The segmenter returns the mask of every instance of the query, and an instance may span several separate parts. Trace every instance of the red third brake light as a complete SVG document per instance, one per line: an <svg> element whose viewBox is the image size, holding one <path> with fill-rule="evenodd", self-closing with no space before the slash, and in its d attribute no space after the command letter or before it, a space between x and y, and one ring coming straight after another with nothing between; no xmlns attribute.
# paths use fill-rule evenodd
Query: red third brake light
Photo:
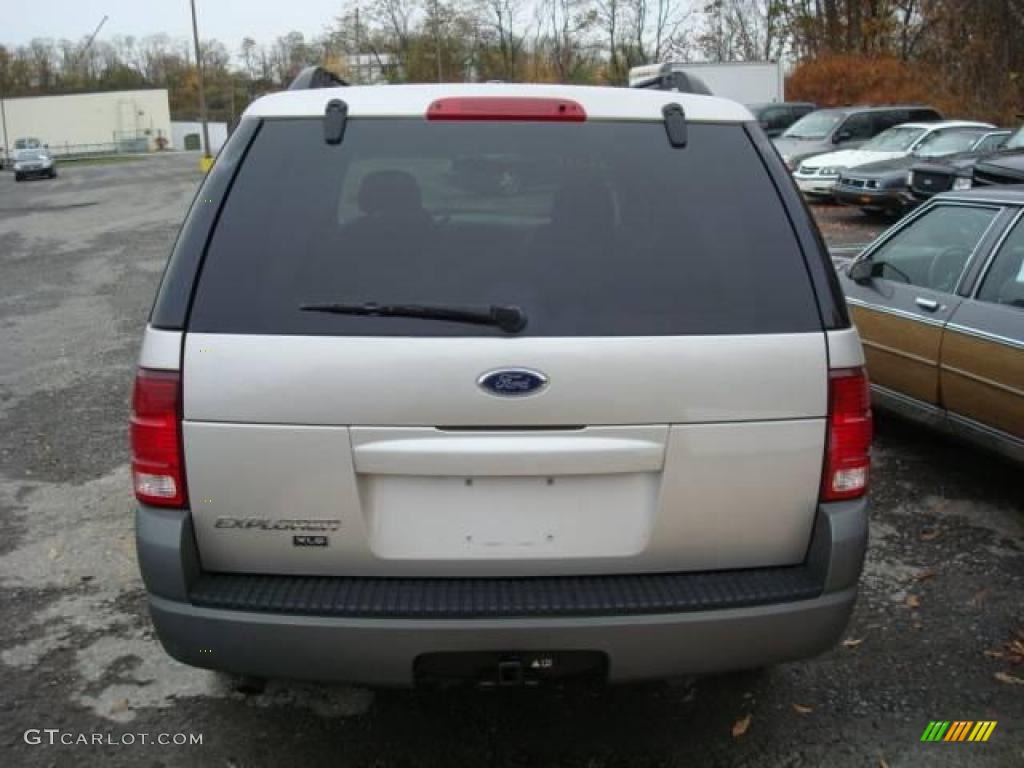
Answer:
<svg viewBox="0 0 1024 768"><path fill-rule="evenodd" d="M829 403L827 447L822 480L821 501L834 501L858 498L867 492L870 460L869 452L872 435L872 420L868 379L864 368L831 370L829 380Z"/></svg>
<svg viewBox="0 0 1024 768"><path fill-rule="evenodd" d="M581 122L586 121L586 112L580 104L572 100L552 98L512 97L452 97L434 100L428 108L426 116L428 120L502 121Z"/></svg>
<svg viewBox="0 0 1024 768"><path fill-rule="evenodd" d="M180 373L173 371L139 369L135 381L130 422L133 480L136 497L140 502L161 506L184 507L187 499L180 435Z"/></svg>

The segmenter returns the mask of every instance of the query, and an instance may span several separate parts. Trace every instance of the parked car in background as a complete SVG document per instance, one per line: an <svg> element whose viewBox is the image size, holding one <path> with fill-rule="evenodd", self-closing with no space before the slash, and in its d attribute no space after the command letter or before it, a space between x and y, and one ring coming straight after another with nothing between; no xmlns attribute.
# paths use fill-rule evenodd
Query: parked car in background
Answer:
<svg viewBox="0 0 1024 768"><path fill-rule="evenodd" d="M858 147L888 128L907 122L922 122L942 120L942 115L932 107L916 105L894 105L890 106L862 106L820 109L805 116L788 128L781 136L773 141L789 170L795 170L805 158L840 149L846 149Z"/></svg>
<svg viewBox="0 0 1024 768"><path fill-rule="evenodd" d="M14 145L14 150L29 149L34 149L45 148L45 145L38 138L32 137L22 137L16 139Z"/></svg>
<svg viewBox="0 0 1024 768"><path fill-rule="evenodd" d="M1003 185L1024 184L1024 127L1004 146L1004 151L979 159L972 171L972 187L986 187L996 185Z"/></svg>
<svg viewBox="0 0 1024 768"><path fill-rule="evenodd" d="M854 320L860 332L876 403L969 438L1024 462L1024 188L993 187L983 190L939 194L885 233L852 262L836 258L837 270Z"/></svg>
<svg viewBox="0 0 1024 768"><path fill-rule="evenodd" d="M867 492L871 423L862 349L817 230L770 142L738 102L671 91L569 86L436 84L284 91L252 102L197 195L213 204L190 208L144 333L131 420L138 556L157 636L171 655L193 665L251 675L404 686L455 677L486 685L531 685L573 674L623 681L760 666L823 652L841 637L854 604L867 538Z"/></svg>
<svg viewBox="0 0 1024 768"><path fill-rule="evenodd" d="M19 149L14 152L13 168L16 182L31 178L57 178L57 171L55 162L48 149L41 147L30 149Z"/></svg>
<svg viewBox="0 0 1024 768"><path fill-rule="evenodd" d="M923 159L975 153L998 145L1010 135L1010 131L979 127L957 126L943 129L941 123L918 143L909 155L870 163L846 170L841 173L834 189L834 197L840 203L860 207L864 212L898 215L917 204L917 200L909 191L909 169Z"/></svg>
<svg viewBox="0 0 1024 768"><path fill-rule="evenodd" d="M909 122L889 128L855 149L846 149L814 156L803 161L793 175L800 190L809 197L831 199L840 174L848 169L880 161L906 157L911 154L935 133L961 127L991 129L995 127L991 124L967 121Z"/></svg>
<svg viewBox="0 0 1024 768"><path fill-rule="evenodd" d="M973 169L978 162L1000 154L1024 151L1024 126L1011 135L1005 135L1000 131L992 132L989 137L979 143L972 151L920 161L912 165L908 177L909 192L918 204L941 192L950 191L961 191L973 188Z"/></svg>
<svg viewBox="0 0 1024 768"><path fill-rule="evenodd" d="M806 102L781 102L777 103L752 104L748 106L757 121L768 136L774 138L779 136L796 121L815 110L816 106L812 103Z"/></svg>

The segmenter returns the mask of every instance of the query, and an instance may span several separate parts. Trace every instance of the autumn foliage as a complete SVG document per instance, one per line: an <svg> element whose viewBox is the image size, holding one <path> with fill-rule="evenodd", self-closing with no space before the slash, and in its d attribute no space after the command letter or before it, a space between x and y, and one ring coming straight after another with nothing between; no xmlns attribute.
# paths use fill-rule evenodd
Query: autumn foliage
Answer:
<svg viewBox="0 0 1024 768"><path fill-rule="evenodd" d="M991 94L983 103L969 94L959 94L951 87L948 80L922 62L905 61L895 57L848 54L831 54L808 60L796 67L786 82L786 99L814 102L820 106L856 104L920 103L934 106L949 118L986 119L1012 126L1016 111L1013 104L1002 103Z"/></svg>

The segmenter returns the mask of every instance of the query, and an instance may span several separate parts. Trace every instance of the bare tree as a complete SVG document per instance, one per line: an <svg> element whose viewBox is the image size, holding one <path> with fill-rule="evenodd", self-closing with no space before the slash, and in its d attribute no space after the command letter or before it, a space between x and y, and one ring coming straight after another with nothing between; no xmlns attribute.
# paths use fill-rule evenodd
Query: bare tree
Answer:
<svg viewBox="0 0 1024 768"><path fill-rule="evenodd" d="M620 35L623 13L623 0L594 0L595 15L600 28L604 31L607 42L608 66L608 81L615 83L623 83L626 76L626 69L621 60L620 52L621 42Z"/></svg>
<svg viewBox="0 0 1024 768"><path fill-rule="evenodd" d="M496 35L499 58L501 63L501 79L516 80L518 60L524 44L528 30L524 26L520 28L524 0L483 0L480 10L482 17Z"/></svg>
<svg viewBox="0 0 1024 768"><path fill-rule="evenodd" d="M550 61L559 82L571 82L577 78L580 68L586 60L586 43L585 36L593 21L593 16L587 13L584 0L544 0L538 6L537 36L534 45L534 50L538 55L546 48L550 55Z"/></svg>

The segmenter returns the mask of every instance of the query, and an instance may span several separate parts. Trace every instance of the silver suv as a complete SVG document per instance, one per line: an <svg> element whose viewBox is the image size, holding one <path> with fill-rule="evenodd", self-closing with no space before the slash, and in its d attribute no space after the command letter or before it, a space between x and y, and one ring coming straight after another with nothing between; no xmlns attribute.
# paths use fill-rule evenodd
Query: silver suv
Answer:
<svg viewBox="0 0 1024 768"><path fill-rule="evenodd" d="M523 85L324 87L269 95L252 104L197 195L174 249L145 333L133 400L132 435L138 554L157 634L170 655L189 664L247 675L397 685L463 678L484 685L530 685L571 674L620 681L766 665L819 653L838 640L853 607L867 538L866 493L871 422L862 352L819 235L781 161L747 109L726 100L661 91Z"/></svg>

